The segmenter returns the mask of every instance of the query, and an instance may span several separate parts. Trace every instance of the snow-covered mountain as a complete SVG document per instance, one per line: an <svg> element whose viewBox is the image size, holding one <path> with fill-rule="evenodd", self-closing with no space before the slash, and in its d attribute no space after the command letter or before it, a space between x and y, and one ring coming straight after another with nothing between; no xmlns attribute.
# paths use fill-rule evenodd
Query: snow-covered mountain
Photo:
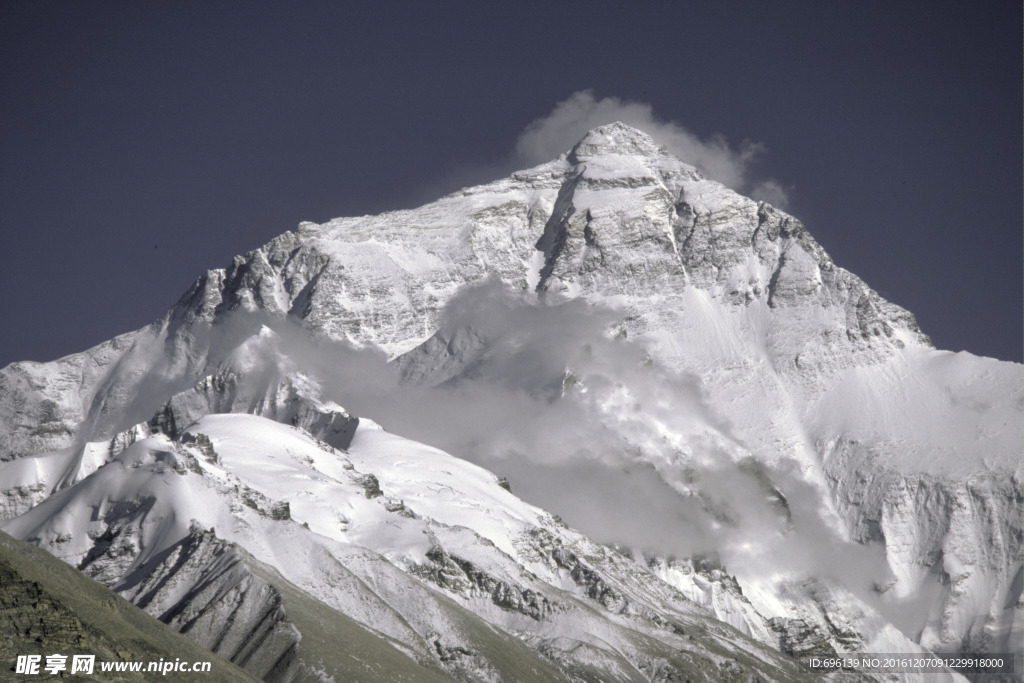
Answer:
<svg viewBox="0 0 1024 683"><path fill-rule="evenodd" d="M411 210L299 226L223 269L206 272L156 324L52 363L15 363L0 371L0 481L4 531L47 549L213 650L268 681L325 677L630 680L792 678L804 675L796 656L840 652L1017 652L1022 641L1022 374L1017 364L934 349L911 315L838 266L796 219L712 182L635 129L614 123L594 130L557 160Z"/></svg>

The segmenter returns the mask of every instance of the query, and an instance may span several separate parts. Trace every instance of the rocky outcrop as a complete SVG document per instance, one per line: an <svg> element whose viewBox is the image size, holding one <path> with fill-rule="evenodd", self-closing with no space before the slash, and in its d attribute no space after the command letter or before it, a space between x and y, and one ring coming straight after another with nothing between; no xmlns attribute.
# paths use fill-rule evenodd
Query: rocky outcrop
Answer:
<svg viewBox="0 0 1024 683"><path fill-rule="evenodd" d="M227 370L201 380L190 390L174 396L158 410L148 423L149 428L176 438L201 417L212 414L246 413L258 415L300 428L334 447L344 450L350 443L358 423L358 418L351 416L340 407L324 403L314 396L304 395L309 388L309 382L300 377L278 375L255 386L243 376Z"/></svg>
<svg viewBox="0 0 1024 683"><path fill-rule="evenodd" d="M126 574L110 565L119 565L118 558L133 549L131 540L124 538L128 530L124 528L98 540L97 550L82 562L80 569L86 574L110 583L116 592L198 644L215 652L264 681L288 681L294 677L299 665L297 653L300 634L284 613L278 591L252 573L237 550L208 531L193 529L187 537L166 551L160 561L141 566Z"/></svg>
<svg viewBox="0 0 1024 683"><path fill-rule="evenodd" d="M859 443L836 442L825 467L834 485L839 508L856 538L865 542L884 542L894 577L892 585L883 588L905 599L920 591L941 595L922 622L920 642L936 652L1013 652L1014 622L1020 618L1022 557L1024 550L1024 528L1019 511L1024 501L1020 477L979 472L962 479L927 473L904 474L888 468Z"/></svg>
<svg viewBox="0 0 1024 683"><path fill-rule="evenodd" d="M488 596L494 604L503 609L518 612L538 621L545 618L557 605L550 602L547 597L533 590L499 579L467 560L448 554L443 548L435 546L425 556L432 564L414 567L415 573L447 590L468 595L481 594Z"/></svg>
<svg viewBox="0 0 1024 683"><path fill-rule="evenodd" d="M65 656L66 673L71 670L72 655L82 654L95 656L92 680L131 681L147 680L152 674L100 672L102 662L150 662L183 660L189 663L214 660L211 675L226 681L256 681L252 677L184 638L175 631L43 551L0 533L0 649L5 666L12 668L17 656L41 656L40 674L48 656L57 653Z"/></svg>

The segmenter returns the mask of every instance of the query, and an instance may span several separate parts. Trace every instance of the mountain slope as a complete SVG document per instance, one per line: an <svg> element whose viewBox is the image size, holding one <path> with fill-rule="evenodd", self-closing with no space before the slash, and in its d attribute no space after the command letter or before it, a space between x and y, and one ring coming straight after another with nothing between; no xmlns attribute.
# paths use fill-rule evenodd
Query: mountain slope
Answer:
<svg viewBox="0 0 1024 683"><path fill-rule="evenodd" d="M1020 651L1022 377L1019 365L935 350L909 313L884 299L831 259L796 219L706 179L637 131L617 123L595 130L559 159L484 186L468 188L415 210L305 225L201 278L164 317L149 327L52 364L16 363L0 371L0 477L4 482L6 527L44 544L61 533L46 503L74 494L92 500L87 483L124 458L149 464L130 443L146 443L146 453L196 449L195 422L215 413L251 413L298 427L340 453L349 446L353 468L403 489L402 501L420 499L397 475L354 462L360 441L371 440L368 417L397 432L506 474L525 498L558 513L594 539L621 545L638 573L621 585L663 620L676 609L649 596L678 590L761 643L794 654L823 651ZM489 540L510 560L488 560L510 574L482 582L492 594L502 584L544 595L547 587L510 580L525 568L561 590L568 573L578 595L600 602L603 594L555 544L545 573L508 545L510 536L483 523L494 511L484 504L453 520L448 503L414 513ZM368 535L334 538L375 552L414 580L442 588L453 572L461 591L485 590L473 578L476 561L448 550L393 557L377 536L382 520L371 516ZM513 626L474 602L463 606L570 672L567 655L532 622ZM166 548L187 537L195 503L190 494L172 505L179 520L156 545ZM426 637L423 626L387 634L451 674L455 661L409 645ZM256 507L271 517L285 499L294 517L301 501L280 490ZM654 676L635 645L610 648L637 671ZM244 549L266 566L279 568L254 537ZM56 553L80 563L94 542L75 535L81 547ZM223 539L238 521L233 513L209 522ZM324 580L281 572L307 592ZM334 524L309 519L310 531L331 539ZM248 467L237 485L261 490ZM433 471L411 489L441 485ZM551 530L535 516L530 528Z"/></svg>
<svg viewBox="0 0 1024 683"><path fill-rule="evenodd" d="M334 625L313 630L326 640L342 625L379 644L376 658L362 648L364 663L387 661L385 679L418 666L462 678L554 679L578 669L619 670L621 680L638 677L650 666L714 681L720 670L759 671L777 680L799 676L797 667L729 628L715 626L707 613L630 561L555 523L546 514L515 499L489 473L430 448L390 435L365 420L346 455L296 429L258 417L238 414L204 416L175 442L160 434L137 441L100 470L4 525L14 534L33 540L202 643L267 680L311 679L320 670L342 678L345 668L304 653L306 634L295 625L309 619L317 600ZM508 634L532 633L530 648Z"/></svg>
<svg viewBox="0 0 1024 683"><path fill-rule="evenodd" d="M0 614L4 625L2 629L3 659L12 668L18 655L39 655L43 657L56 653L67 655L69 663L72 654L91 654L97 657L93 675L84 680L144 680L145 676L129 673L100 673L99 662L150 662L182 660L189 663L212 662L211 674L224 681L251 681L255 679L155 620L102 586L29 544L17 541L0 532Z"/></svg>

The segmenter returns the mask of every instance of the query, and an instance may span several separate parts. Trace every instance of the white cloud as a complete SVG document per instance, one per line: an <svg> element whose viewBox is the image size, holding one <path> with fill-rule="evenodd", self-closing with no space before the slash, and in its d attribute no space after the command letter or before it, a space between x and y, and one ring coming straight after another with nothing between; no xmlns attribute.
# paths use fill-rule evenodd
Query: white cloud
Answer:
<svg viewBox="0 0 1024 683"><path fill-rule="evenodd" d="M272 327L289 366L319 381L330 399L394 432L440 448L508 478L515 494L556 514L597 540L661 556L715 555L743 581L769 581L778 575L833 577L860 598L916 629L926 616L932 594L888 606L873 593L873 584L885 585L893 580L881 546L864 546L848 541L825 522L820 512L829 504L794 463L784 461L772 467L759 465L737 449L730 428L705 401L700 379L661 367L638 341L611 335L621 313L580 300L543 301L490 279L460 289L446 306L439 320L441 346L421 356L416 350L398 362L389 362L383 352L315 338L297 323L239 311L211 331L217 358L264 325ZM268 376L248 372L240 381L265 388ZM263 363L272 370L278 362L271 355Z"/></svg>
<svg viewBox="0 0 1024 683"><path fill-rule="evenodd" d="M422 356L416 351L390 364L382 353L311 338L304 328L279 321L267 321L278 334L280 346L294 365L322 382L328 396L357 415L371 418L393 432L440 448L508 478L516 495L564 517L566 522L598 540L660 555L714 553L752 577L764 570L837 576L866 595L871 579L885 583L887 567L874 548L866 549L837 537L818 514L825 502L818 491L803 481L797 468L782 466L770 469L740 460L730 426L706 403L700 379L661 367L640 343L610 334L621 314L579 299L546 303L492 279L462 288L447 304L439 320L441 346ZM251 330L257 322L240 313L238 329Z"/></svg>
<svg viewBox="0 0 1024 683"><path fill-rule="evenodd" d="M720 133L703 140L676 122L661 120L654 115L651 105L612 97L596 99L592 91L585 90L574 93L554 107L551 113L530 123L518 138L515 150L518 161L531 165L545 162L568 150L588 131L598 126L619 121L644 131L683 161L697 167L708 176L742 193L760 192L761 197L756 197L784 209L788 202L787 192L781 184L771 178L754 184L749 177L751 162L766 149L760 143L745 141L735 148Z"/></svg>
<svg viewBox="0 0 1024 683"><path fill-rule="evenodd" d="M766 202L776 207L784 210L787 208L789 200L789 192L779 182L773 179L770 179L756 183L750 190L749 196L756 200Z"/></svg>

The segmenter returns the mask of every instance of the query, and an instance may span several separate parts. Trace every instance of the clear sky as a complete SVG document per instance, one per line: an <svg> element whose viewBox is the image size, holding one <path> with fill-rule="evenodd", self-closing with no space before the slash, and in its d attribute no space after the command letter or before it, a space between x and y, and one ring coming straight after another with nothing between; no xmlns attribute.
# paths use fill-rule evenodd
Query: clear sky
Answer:
<svg viewBox="0 0 1024 683"><path fill-rule="evenodd" d="M840 265L856 273L888 299L911 310L938 347L1020 361L1022 354L1022 82L1022 4L1017 0L897 2L525 2L60 2L0 1L0 367L16 360L51 360L152 322L206 269L220 267L299 223L415 206L462 186L492 180L525 159L522 134L534 121L553 122L558 103L585 118L626 110L720 151L741 166L743 190L770 186Z"/></svg>

